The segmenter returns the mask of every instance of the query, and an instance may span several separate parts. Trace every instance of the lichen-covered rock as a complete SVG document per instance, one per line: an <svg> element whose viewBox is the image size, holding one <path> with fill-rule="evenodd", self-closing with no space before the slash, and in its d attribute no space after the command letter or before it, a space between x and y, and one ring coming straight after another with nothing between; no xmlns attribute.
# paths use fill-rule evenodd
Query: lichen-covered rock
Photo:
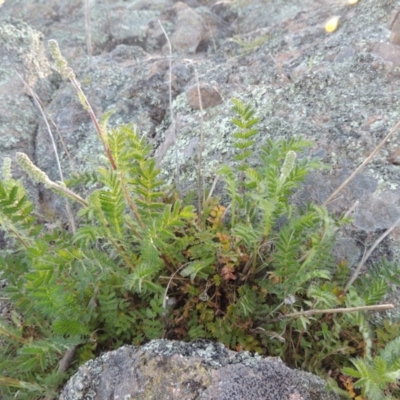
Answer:
<svg viewBox="0 0 400 400"><path fill-rule="evenodd" d="M174 49L180 53L194 54L202 40L206 39L207 35L206 25L201 16L194 11L193 9L183 2L179 2L175 5L176 15L175 29L171 36L171 43Z"/></svg>
<svg viewBox="0 0 400 400"><path fill-rule="evenodd" d="M141 347L125 346L115 351L106 353L100 357L83 365L64 387L58 400L107 400L111 399L152 400L262 400L336 400L337 396L325 390L325 382L313 374L287 368L278 358L265 358L258 356L253 356L246 352L237 353L226 349L222 344L203 341L188 343L163 340L155 340Z"/></svg>
<svg viewBox="0 0 400 400"><path fill-rule="evenodd" d="M78 57L84 57L87 53L87 38L85 26L90 25L91 39L93 54L99 54L104 50L108 52L120 44L145 45L145 40L149 23L158 19L164 8L174 5L167 0L157 0L129 1L119 0L115 1L101 0L86 2L79 0L70 0L62 2L55 0L14 0L5 2L2 8L2 15L10 15L23 20L36 29L41 31L48 39L57 39L64 54L71 61ZM85 11L85 3L89 5Z"/></svg>
<svg viewBox="0 0 400 400"><path fill-rule="evenodd" d="M25 85L26 83L39 97L44 105L49 101L53 89L50 78L52 73L45 52L42 34L22 21L11 18L6 18L0 22L0 118L0 166L5 156L13 158L16 151L24 152L35 161L36 143L36 138L39 121L38 116L39 114ZM37 198L37 187L28 183L33 199ZM12 168L16 178L24 176L15 164Z"/></svg>
<svg viewBox="0 0 400 400"><path fill-rule="evenodd" d="M223 100L217 88L211 85L204 83L200 85L193 85L186 89L186 93L188 104L192 107L196 109L207 108L216 106L224 101Z"/></svg>

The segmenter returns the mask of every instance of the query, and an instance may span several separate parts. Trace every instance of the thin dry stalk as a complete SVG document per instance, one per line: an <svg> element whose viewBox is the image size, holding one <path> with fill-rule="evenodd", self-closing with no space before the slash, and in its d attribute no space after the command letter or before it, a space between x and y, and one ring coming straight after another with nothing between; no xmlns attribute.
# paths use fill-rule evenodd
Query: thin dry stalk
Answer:
<svg viewBox="0 0 400 400"><path fill-rule="evenodd" d="M47 114L38 96L18 72L16 72L19 77L31 95L37 108L38 108L46 125L47 130L49 134L54 152L61 182L64 182L64 178L62 169L55 140L48 121ZM72 232L75 233L76 229L75 221L67 200L65 200L65 204L68 217ZM65 144L61 138L63 145L66 150ZM53 125L55 123L52 121Z"/></svg>
<svg viewBox="0 0 400 400"><path fill-rule="evenodd" d="M90 0L84 0L85 18L85 34L86 38L87 54L91 57L93 52L91 34L91 17L90 4Z"/></svg>
<svg viewBox="0 0 400 400"><path fill-rule="evenodd" d="M156 166L159 167L164 157L171 146L175 144L176 140L176 136L179 131L180 124L181 120L181 114L178 113L175 119L175 123L171 123L167 130L165 131L164 136L164 140L162 144L158 148L156 152ZM177 159L177 150L175 147L175 156ZM177 166L179 161L180 160L176 160ZM175 171L179 172L179 168Z"/></svg>
<svg viewBox="0 0 400 400"><path fill-rule="evenodd" d="M44 120L50 121L57 133L61 144L66 155L69 161L71 169L74 171L76 170L75 165L66 145L60 131L59 131L58 127L47 111L40 99L28 84L22 77L17 71L16 73L21 80L24 84L35 101L35 103L43 115L44 112L46 116ZM51 129L49 132L51 133Z"/></svg>
<svg viewBox="0 0 400 400"><path fill-rule="evenodd" d="M204 188L202 173L202 169L203 159L202 159L204 144L204 127L203 110L202 99L199 81L197 70L195 69L196 82L199 101L200 113L200 141L198 157L198 166L197 170L198 180L198 208L199 214L201 214L202 206L205 202L204 193L203 186Z"/></svg>
<svg viewBox="0 0 400 400"><path fill-rule="evenodd" d="M383 239L387 236L394 230L396 226L400 224L400 218L398 218L374 243L371 247L364 255L362 259L345 287L345 291L347 291L357 278L360 273L361 270L365 263L377 246L381 243Z"/></svg>
<svg viewBox="0 0 400 400"><path fill-rule="evenodd" d="M74 358L78 346L76 345L71 348L67 350L62 358L59 363L59 365L57 371L59 373L63 373L67 371ZM56 397L53 396L47 395L42 399L45 400L52 400Z"/></svg>
<svg viewBox="0 0 400 400"><path fill-rule="evenodd" d="M357 169L335 190L328 198L323 204L325 206L329 204L362 170L374 157L378 152L384 145L394 134L400 127L400 120L390 131L386 136L375 148L371 153ZM363 257L347 284L346 283L345 291L347 291L357 278L362 268L367 260L375 249L384 238L400 223L400 219L398 219L387 231L382 234L368 251Z"/></svg>
<svg viewBox="0 0 400 400"><path fill-rule="evenodd" d="M218 182L220 180L220 176L218 175L216 175L213 181L213 183L210 190L208 195L207 197L207 201L211 198Z"/></svg>
<svg viewBox="0 0 400 400"><path fill-rule="evenodd" d="M378 152L395 132L400 128L400 120L391 130L387 135L375 148L371 153L357 169L338 187L328 198L323 204L325 207L329 203L348 185L362 170L374 157Z"/></svg>
<svg viewBox="0 0 400 400"><path fill-rule="evenodd" d="M169 38L163 26L159 19L158 21L160 26L167 41L169 50L169 106L172 129L175 145L174 149L176 168L176 187L179 194L180 192L180 188L179 167L179 161L177 145L177 127L176 122L174 116L172 104L172 46Z"/></svg>
<svg viewBox="0 0 400 400"><path fill-rule="evenodd" d="M60 360L58 368L58 372L61 373L66 372L68 369L74 357L76 351L78 347L77 345L76 345L71 348L67 350L62 359Z"/></svg>
<svg viewBox="0 0 400 400"><path fill-rule="evenodd" d="M214 34L212 28L211 28L209 23L207 23L207 27L209 32L209 37L210 35L213 44L214 52L217 53L217 46Z"/></svg>
<svg viewBox="0 0 400 400"><path fill-rule="evenodd" d="M283 319L302 316L307 316L319 314L327 314L348 313L364 311L383 311L394 308L394 305L389 303L390 304L385 304L368 306L364 306L344 308L339 308L319 310L309 310L305 311L286 314L274 319L268 320L268 323L275 322Z"/></svg>
<svg viewBox="0 0 400 400"><path fill-rule="evenodd" d="M187 266L190 263L185 263L174 272L169 278L169 280L166 288L165 291L163 299L162 306L165 311L166 312L168 297L168 291L173 279L178 272L183 268Z"/></svg>

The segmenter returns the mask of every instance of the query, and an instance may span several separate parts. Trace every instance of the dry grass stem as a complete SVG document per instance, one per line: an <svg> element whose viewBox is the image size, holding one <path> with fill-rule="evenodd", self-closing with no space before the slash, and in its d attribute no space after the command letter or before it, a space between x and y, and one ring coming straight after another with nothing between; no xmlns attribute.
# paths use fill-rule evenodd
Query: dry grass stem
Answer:
<svg viewBox="0 0 400 400"><path fill-rule="evenodd" d="M86 38L87 54L91 57L93 53L92 43L91 34L91 19L90 4L90 0L84 0L85 18L85 34Z"/></svg>
<svg viewBox="0 0 400 400"><path fill-rule="evenodd" d="M383 311L394 308L394 305L389 303L390 304L385 304L368 306L364 306L343 308L339 308L319 310L310 310L292 313L286 314L274 319L268 321L268 323L275 322L283 319L302 316L306 316L320 314L327 314L348 313L366 311Z"/></svg>
<svg viewBox="0 0 400 400"><path fill-rule="evenodd" d="M363 169L374 157L378 152L390 138L400 127L400 120L391 130L383 140L379 143L371 153L357 169L337 188L328 198L323 204L325 206L329 204Z"/></svg>
<svg viewBox="0 0 400 400"><path fill-rule="evenodd" d="M180 188L179 165L179 161L177 145L177 125L174 116L172 104L172 46L169 38L160 20L157 20L160 26L167 41L168 46L169 50L169 106L172 129L171 134L172 132L175 145L174 149L176 168L176 187L179 194L180 192Z"/></svg>
<svg viewBox="0 0 400 400"><path fill-rule="evenodd" d="M198 156L198 169L197 173L198 177L198 208L199 214L201 214L202 206L204 203L205 199L203 187L204 187L203 181L202 170L203 159L202 159L204 144L204 129L203 108L202 99L199 80L197 71L198 70L194 69L196 78L197 90L199 99L200 115L200 142Z"/></svg>
<svg viewBox="0 0 400 400"><path fill-rule="evenodd" d="M362 259L345 287L346 292L357 278L360 273L361 270L367 260L371 255L372 253L381 242L387 236L394 230L396 226L400 224L400 216L375 242L371 247L364 255Z"/></svg>
<svg viewBox="0 0 400 400"><path fill-rule="evenodd" d="M64 182L63 172L62 169L55 140L48 121L47 114L38 96L18 72L16 72L19 77L29 92L33 99L36 106L40 112L44 121L51 140L58 169L61 182ZM65 200L66 211L68 216L69 221L72 232L75 233L76 229L75 221L67 200ZM66 151L67 155L71 161L71 159L65 144L60 134L59 135L64 148ZM52 122L54 126L56 126L53 120Z"/></svg>

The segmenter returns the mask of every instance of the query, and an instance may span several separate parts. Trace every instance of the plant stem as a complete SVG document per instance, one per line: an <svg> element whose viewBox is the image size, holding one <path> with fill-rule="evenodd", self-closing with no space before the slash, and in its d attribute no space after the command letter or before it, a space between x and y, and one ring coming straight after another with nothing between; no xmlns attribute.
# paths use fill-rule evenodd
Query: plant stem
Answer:
<svg viewBox="0 0 400 400"><path fill-rule="evenodd" d="M392 226L387 229L375 242L365 255L363 257L353 274L348 282L345 287L345 291L347 292L350 287L356 279L358 276L367 259L369 258L372 253L382 240L399 224L400 224L400 216L392 225Z"/></svg>
<svg viewBox="0 0 400 400"><path fill-rule="evenodd" d="M200 142L198 154L198 169L197 173L198 177L198 212L200 216L202 213L202 207L205 201L205 198L203 188L202 165L203 161L202 156L203 158L204 138L204 131L203 108L202 99L199 80L197 70L195 69L196 82L197 86L197 90L199 99L200 113Z"/></svg>
<svg viewBox="0 0 400 400"><path fill-rule="evenodd" d="M275 322L284 319L293 317L306 316L320 314L326 314L347 313L363 311L383 311L389 309L393 309L395 305L388 303L390 304L385 304L370 306L364 306L344 308L340 308L317 310L310 310L292 313L286 314L274 319L268 320L268 323Z"/></svg>
<svg viewBox="0 0 400 400"><path fill-rule="evenodd" d="M180 190L179 167L179 162L177 144L177 125L174 116L172 104L172 46L169 38L163 26L159 19L158 21L160 26L167 41L169 50L169 101L170 117L171 121L172 131L174 138L175 147L174 148L176 167L176 187L177 191L181 196Z"/></svg>
<svg viewBox="0 0 400 400"><path fill-rule="evenodd" d="M61 166L57 148L54 137L52 133L48 119L44 111L44 107L38 96L17 71L16 73L24 84L27 89L31 95L37 108L38 108L46 125L47 130L52 144L61 181L64 182L63 172ZM67 213L72 231L75 234L76 228L75 221L67 200L65 203ZM70 160L70 156L61 136L60 134L60 139L63 146L66 152Z"/></svg>
<svg viewBox="0 0 400 400"><path fill-rule="evenodd" d="M54 182L49 180L47 183L48 186L53 189L64 193L65 194L69 197L80 203L84 206L88 206L88 202L78 195L67 188L60 185Z"/></svg>
<svg viewBox="0 0 400 400"><path fill-rule="evenodd" d="M335 198L339 192L341 192L361 171L373 158L394 133L400 128L400 120L391 130L387 135L375 148L371 153L357 169L338 187L328 198L323 204L325 206Z"/></svg>
<svg viewBox="0 0 400 400"><path fill-rule="evenodd" d="M84 0L85 18L85 32L86 36L87 54L91 57L93 52L92 48L91 31L91 19L90 4L89 0Z"/></svg>

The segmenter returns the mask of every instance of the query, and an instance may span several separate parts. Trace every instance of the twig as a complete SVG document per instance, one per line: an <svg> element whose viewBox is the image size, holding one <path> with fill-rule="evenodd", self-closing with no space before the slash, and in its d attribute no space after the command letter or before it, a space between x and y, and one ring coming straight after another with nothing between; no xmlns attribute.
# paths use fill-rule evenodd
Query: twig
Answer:
<svg viewBox="0 0 400 400"><path fill-rule="evenodd" d="M164 295L162 305L165 311L166 307L168 298L167 292L168 294L169 287L172 281L172 280L177 273L184 267L185 267L190 263L185 263L172 274L169 278L169 279Z"/></svg>
<svg viewBox="0 0 400 400"><path fill-rule="evenodd" d="M359 200L356 200L354 204L350 207L344 215L344 219L345 218L351 217L350 216L355 210L358 206L359 204Z"/></svg>
<svg viewBox="0 0 400 400"><path fill-rule="evenodd" d="M334 199L337 195L339 193L358 175L361 171L373 158L383 146L389 139L400 127L400 120L391 130L387 135L375 148L371 153L357 169L338 187L328 198L323 204L325 206Z"/></svg>
<svg viewBox="0 0 400 400"><path fill-rule="evenodd" d="M211 198L214 191L218 182L220 179L220 175L216 175L213 181L213 183L209 192L208 197L207 195L207 200L209 200Z"/></svg>
<svg viewBox="0 0 400 400"><path fill-rule="evenodd" d="M203 109L202 98L197 70L194 68L196 78L197 90L199 99L200 115L200 142L198 156L198 172L197 170L198 178L198 211L200 215L202 212L202 207L204 203L205 199L204 200L203 180L201 172L202 172L202 163L203 161L202 156L204 145L204 130Z"/></svg>
<svg viewBox="0 0 400 400"><path fill-rule="evenodd" d="M158 22L160 26L167 41L169 50L169 104L171 124L172 126L175 145L174 149L176 168L176 187L179 194L180 194L180 189L179 166L179 161L177 145L177 127L176 122L174 116L172 104L172 46L168 36L163 26L159 19Z"/></svg>
<svg viewBox="0 0 400 400"><path fill-rule="evenodd" d="M272 319L267 321L268 323L280 321L280 320L293 317L306 316L318 314L328 314L345 313L349 313L363 311L383 311L389 309L393 309L395 305L388 303L390 304L385 304L370 306L364 306L344 308L339 308L319 310L310 310L299 312L291 313L279 316L278 318Z"/></svg>
<svg viewBox="0 0 400 400"><path fill-rule="evenodd" d="M49 113L47 111L40 99L24 79L16 71L16 73L25 85L32 96L37 103L38 107L42 113L46 113L44 119L45 121L49 120L57 132L60 141L64 151L67 156L70 163L71 168L74 172L76 170L75 165L70 154L62 136L56 124ZM51 131L49 128L49 132L51 135Z"/></svg>
<svg viewBox="0 0 400 400"><path fill-rule="evenodd" d="M209 33L210 36L213 44L215 54L216 52L217 54L217 47L215 37L209 23L207 21L207 26Z"/></svg>
<svg viewBox="0 0 400 400"><path fill-rule="evenodd" d="M75 353L77 349L78 345L76 345L71 348L67 350L62 358L59 363L59 365L57 371L59 373L63 373L67 371L70 365L73 360ZM55 399L55 397L51 395L47 395L42 399L45 400L51 400Z"/></svg>
<svg viewBox="0 0 400 400"><path fill-rule="evenodd" d="M158 148L155 155L156 159L156 166L159 167L163 159L170 147L176 143L176 134L179 130L181 118L181 114L178 113L175 119L175 122L170 124L170 125L164 134L164 140L162 144ZM177 150L175 146L175 156L177 159ZM179 164L179 159L175 161ZM178 166L177 172L180 170ZM178 187L178 182L177 185Z"/></svg>
<svg viewBox="0 0 400 400"><path fill-rule="evenodd" d="M91 58L93 51L92 47L91 32L91 19L90 4L89 0L84 0L85 14L85 31L86 37L87 53Z"/></svg>
<svg viewBox="0 0 400 400"><path fill-rule="evenodd" d="M78 347L78 345L75 345L66 351L62 359L61 359L59 363L58 370L56 370L60 373L66 372L70 365L74 357L76 351Z"/></svg>
<svg viewBox="0 0 400 400"><path fill-rule="evenodd" d="M361 270L365 263L377 246L381 243L383 239L393 231L398 224L400 224L400 216L383 234L379 237L371 247L364 255L362 259L345 287L346 292L357 278Z"/></svg>
<svg viewBox="0 0 400 400"><path fill-rule="evenodd" d="M174 272L169 278L169 280L166 288L165 291L163 299L162 306L164 310L163 314L165 321L166 326L168 322L167 319L167 309L168 295L168 291L173 278L181 269L189 264L190 263L185 263Z"/></svg>
<svg viewBox="0 0 400 400"><path fill-rule="evenodd" d="M384 145L394 134L400 127L400 120L390 131L385 137L375 148L371 153L357 169L335 190L328 198L323 204L325 206L329 203L358 175L361 171L373 158ZM381 235L369 250L363 257L352 276L346 285L345 290L346 292L352 284L357 278L364 264L381 241L400 223L400 219L399 219L382 235Z"/></svg>
<svg viewBox="0 0 400 400"><path fill-rule="evenodd" d="M50 127L48 120L41 102L38 96L17 71L16 73L22 81L28 90L32 97L36 106L39 110L46 125L52 144L60 177L61 182L64 182L63 172L62 169L55 140ZM72 232L75 233L76 229L75 221L67 200L65 200L65 204L67 213L69 220ZM65 144L63 148L66 148Z"/></svg>

